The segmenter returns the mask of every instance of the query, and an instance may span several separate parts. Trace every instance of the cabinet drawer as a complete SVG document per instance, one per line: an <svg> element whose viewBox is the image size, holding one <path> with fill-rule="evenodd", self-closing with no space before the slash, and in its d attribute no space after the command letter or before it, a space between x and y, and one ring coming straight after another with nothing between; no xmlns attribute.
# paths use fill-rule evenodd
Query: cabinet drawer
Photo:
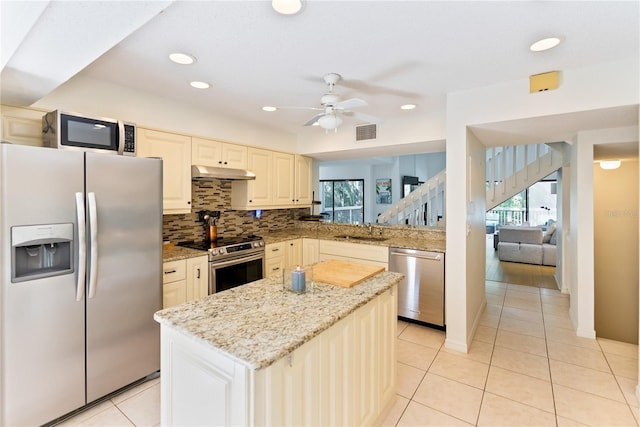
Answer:
<svg viewBox="0 0 640 427"><path fill-rule="evenodd" d="M286 248L285 244L288 243L284 241L282 242L266 245L265 250L265 257L267 260L281 256L284 257Z"/></svg>
<svg viewBox="0 0 640 427"><path fill-rule="evenodd" d="M163 263L163 283L168 283L180 280L186 280L186 260L179 260L175 261L167 262Z"/></svg>

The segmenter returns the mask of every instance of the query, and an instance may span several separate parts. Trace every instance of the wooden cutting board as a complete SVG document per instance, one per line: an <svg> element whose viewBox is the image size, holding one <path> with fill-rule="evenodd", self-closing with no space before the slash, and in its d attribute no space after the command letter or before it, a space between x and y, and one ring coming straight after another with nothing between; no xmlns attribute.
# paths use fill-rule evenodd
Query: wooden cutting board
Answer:
<svg viewBox="0 0 640 427"><path fill-rule="evenodd" d="M327 260L314 265L313 268L313 280L316 282L321 282L348 288L352 287L385 270L384 267L380 267L371 265L335 260Z"/></svg>

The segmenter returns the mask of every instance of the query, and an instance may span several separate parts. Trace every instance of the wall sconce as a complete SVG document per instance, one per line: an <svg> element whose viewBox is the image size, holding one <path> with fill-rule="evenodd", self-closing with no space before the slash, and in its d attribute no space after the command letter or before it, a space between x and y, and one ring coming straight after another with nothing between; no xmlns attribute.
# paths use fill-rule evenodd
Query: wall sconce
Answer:
<svg viewBox="0 0 640 427"><path fill-rule="evenodd" d="M619 168L621 164L621 160L610 160L606 161L600 161L600 167L605 170L611 170Z"/></svg>

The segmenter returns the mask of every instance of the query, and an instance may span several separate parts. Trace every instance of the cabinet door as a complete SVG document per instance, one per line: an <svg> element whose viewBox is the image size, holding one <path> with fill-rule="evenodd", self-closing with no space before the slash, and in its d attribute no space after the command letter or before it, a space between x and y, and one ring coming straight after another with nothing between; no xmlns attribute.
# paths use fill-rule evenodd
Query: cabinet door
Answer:
<svg viewBox="0 0 640 427"><path fill-rule="evenodd" d="M187 293L186 295L187 301L196 300L204 297L208 295L208 275L209 271L208 258L207 256L203 256L199 257L186 259L187 281Z"/></svg>
<svg viewBox="0 0 640 427"><path fill-rule="evenodd" d="M187 300L187 284L186 280L180 280L172 282L163 284L163 309L175 306L181 304L185 303Z"/></svg>
<svg viewBox="0 0 640 427"><path fill-rule="evenodd" d="M341 320L321 334L321 361L320 365L321 381L320 397L321 405L321 420L320 425L327 426L354 426L354 382L355 376L354 351L353 314Z"/></svg>
<svg viewBox="0 0 640 427"><path fill-rule="evenodd" d="M163 159L163 213L190 213L191 207L191 138L187 136L151 130L138 127L138 157L158 157Z"/></svg>
<svg viewBox="0 0 640 427"><path fill-rule="evenodd" d="M302 245L303 265L310 265L319 262L319 239L314 239L304 238Z"/></svg>
<svg viewBox="0 0 640 427"><path fill-rule="evenodd" d="M226 167L240 169L246 169L248 164L248 147L234 144L222 143L221 158L222 163L223 167Z"/></svg>
<svg viewBox="0 0 640 427"><path fill-rule="evenodd" d="M378 352L380 359L378 380L379 382L378 386L380 393L379 399L383 402L388 402L393 398L396 392L396 353L397 319L397 286L393 286L378 298L379 304L380 321L379 328L379 348Z"/></svg>
<svg viewBox="0 0 640 427"><path fill-rule="evenodd" d="M294 239L286 242L285 261L285 266L299 266L303 265L303 256L302 239Z"/></svg>
<svg viewBox="0 0 640 427"><path fill-rule="evenodd" d="M295 205L310 205L312 201L312 159L305 156L295 155Z"/></svg>
<svg viewBox="0 0 640 427"><path fill-rule="evenodd" d="M1 106L2 124L0 137L2 141L23 145L42 146L42 117L45 113L41 111L7 106Z"/></svg>
<svg viewBox="0 0 640 427"><path fill-rule="evenodd" d="M294 155L286 153L274 152L273 156L274 168L273 197L273 204L281 206L290 206L295 203L293 173L294 175Z"/></svg>
<svg viewBox="0 0 640 427"><path fill-rule="evenodd" d="M273 166L272 161L273 157L271 151L254 148L248 148L248 169L256 174L256 179L246 182L248 190L248 206L253 206L257 208L272 205L272 176Z"/></svg>
<svg viewBox="0 0 640 427"><path fill-rule="evenodd" d="M191 149L192 151L191 158L192 164L199 165L217 167L221 166L222 161L221 160L222 143L217 141L198 138L193 137Z"/></svg>
<svg viewBox="0 0 640 427"><path fill-rule="evenodd" d="M379 375L378 358L370 355L378 355L378 323L378 302L376 298L354 313L355 358L355 378L354 382L355 390L355 416L354 425L371 425L377 416L379 402Z"/></svg>

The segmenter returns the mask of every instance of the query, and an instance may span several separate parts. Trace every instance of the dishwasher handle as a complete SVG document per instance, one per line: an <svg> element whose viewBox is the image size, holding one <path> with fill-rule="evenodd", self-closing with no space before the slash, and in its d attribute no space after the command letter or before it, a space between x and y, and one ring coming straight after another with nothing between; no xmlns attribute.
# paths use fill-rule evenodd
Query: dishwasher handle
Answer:
<svg viewBox="0 0 640 427"><path fill-rule="evenodd" d="M389 255L395 256L410 257L429 260L438 261L442 260L441 254L433 255L429 255L425 253L418 251L411 253L406 252L402 251L397 251L392 249Z"/></svg>

